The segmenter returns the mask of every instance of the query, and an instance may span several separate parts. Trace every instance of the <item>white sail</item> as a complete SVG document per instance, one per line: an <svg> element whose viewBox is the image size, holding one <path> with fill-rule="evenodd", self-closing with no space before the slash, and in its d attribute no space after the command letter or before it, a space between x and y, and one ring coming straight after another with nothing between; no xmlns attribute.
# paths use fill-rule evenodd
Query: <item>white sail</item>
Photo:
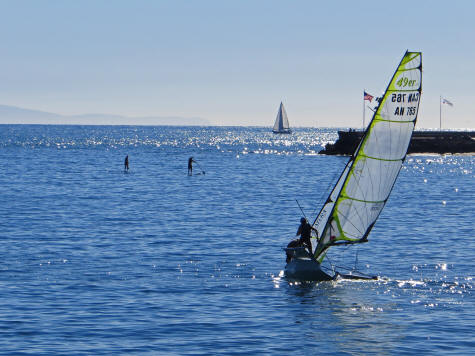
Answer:
<svg viewBox="0 0 475 356"><path fill-rule="evenodd" d="M289 123L286 111L284 107L282 102L281 102L275 122L273 129L274 134L275 133L290 133Z"/></svg>
<svg viewBox="0 0 475 356"><path fill-rule="evenodd" d="M390 82L382 99L355 153L351 158L331 194L314 223L314 227L318 230L320 240L314 252L316 258L321 262L328 248L333 245L350 243L365 242L368 235L386 203L404 161L417 117L421 92L422 64L420 52L406 52Z"/></svg>

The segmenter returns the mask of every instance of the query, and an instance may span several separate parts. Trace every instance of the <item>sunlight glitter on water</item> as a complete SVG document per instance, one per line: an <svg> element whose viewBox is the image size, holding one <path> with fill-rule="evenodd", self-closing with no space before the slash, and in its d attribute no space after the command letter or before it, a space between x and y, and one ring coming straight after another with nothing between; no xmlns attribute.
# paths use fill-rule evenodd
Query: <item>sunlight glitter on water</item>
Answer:
<svg viewBox="0 0 475 356"><path fill-rule="evenodd" d="M0 132L0 159L4 168L0 173L4 203L0 207L2 230L0 307L2 314L0 344L4 353L27 350L51 351L51 345L62 345L58 353L109 354L113 353L166 354L284 354L291 350L305 349L310 354L375 354L440 354L447 350L453 354L470 354L474 345L467 336L473 328L473 319L460 316L473 315L473 177L474 157L464 156L409 156L386 207L356 259L355 247L328 252L332 262L350 269L358 264L362 272L381 275L377 281L344 281L313 283L290 282L284 278L282 248L295 233L301 213L294 203L297 198L307 213L316 216L346 163L347 157L316 156L322 145L336 137L336 130L298 129L290 137L274 136L266 128L76 127L28 127L4 126ZM206 169L206 175L186 176L186 160L193 154ZM131 173L123 173L123 157L130 155ZM429 337L440 342L434 345L424 342Z"/></svg>
<svg viewBox="0 0 475 356"><path fill-rule="evenodd" d="M81 148L90 147L120 148L147 146L165 148L192 148L202 150L213 149L222 152L239 152L239 147L246 146L245 153L252 152L258 154L272 155L291 154L317 154L319 150L323 148L326 143L335 141L337 135L335 129L295 129L293 134L284 136L276 135L266 128L261 129L236 127L227 128L217 127L191 127L179 129L172 127L124 127L104 126L91 128L97 134L91 137L84 137L78 136L74 126L66 128L63 136L47 136L41 135L30 137L19 136L21 131L14 125L7 128L11 131L5 133L10 139L2 142L3 145L19 145L25 147L48 147L52 146L63 149L75 147ZM41 131L41 125L33 129ZM129 135L124 137L124 129Z"/></svg>
<svg viewBox="0 0 475 356"><path fill-rule="evenodd" d="M405 281L397 281L398 283L398 287L402 287L406 285L408 285L412 287L421 286L426 286L426 282L422 281L411 280L407 280Z"/></svg>

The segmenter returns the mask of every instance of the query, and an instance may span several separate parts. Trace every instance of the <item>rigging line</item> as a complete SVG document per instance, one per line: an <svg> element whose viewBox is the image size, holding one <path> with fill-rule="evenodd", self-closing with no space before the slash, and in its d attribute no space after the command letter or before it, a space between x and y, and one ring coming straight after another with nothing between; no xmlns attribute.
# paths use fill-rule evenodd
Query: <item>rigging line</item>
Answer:
<svg viewBox="0 0 475 356"><path fill-rule="evenodd" d="M351 221L349 217L349 215L343 214L342 213L340 210L336 209L337 213L340 214L341 218L340 219L339 217L340 223L340 227L342 218L346 220L344 221L350 224L350 225L354 227L354 228L360 235L364 235L364 232L360 231L360 229L353 223ZM363 221L361 217L358 212L357 210L356 212L361 222ZM342 231L345 235L346 238L351 238L347 236L346 237L346 232L342 230ZM355 239L360 239L360 237L356 237ZM352 241L351 239L350 241Z"/></svg>
<svg viewBox="0 0 475 356"><path fill-rule="evenodd" d="M365 197L364 191L361 185L360 184L361 179L354 174L353 173L354 181L359 191L362 192L364 197ZM358 219L361 225L364 226L367 219L363 220L363 217L358 209L353 209L355 214L358 216ZM350 223L355 229L357 231L362 235L364 234L357 226L350 221L349 216L350 215L345 215L341 214L346 220L350 222ZM358 164L362 165L362 167L361 171L363 172L364 171L366 166L366 162L363 163L360 159L356 163L357 166ZM345 195L344 197L349 199L352 200L350 204L350 209L354 208L353 207L353 201L358 199L356 199ZM352 166L352 172L354 169L355 165ZM338 213L342 214L341 213L341 211L337 209ZM342 196L341 194L340 199Z"/></svg>
<svg viewBox="0 0 475 356"><path fill-rule="evenodd" d="M351 157L347 162L344 169L342 173L340 173L339 177L329 195L327 201L332 195L339 184L340 180L343 179L343 181L340 188L340 192L343 186L343 184L351 170L351 166L353 165L353 157ZM321 208L314 221L312 225L313 226L314 226L318 218L325 208L326 204L326 201ZM332 202L334 203L328 216L331 217L333 213L337 199L341 193L338 193L335 200ZM322 234L323 235L326 229L326 227L328 223L328 218L325 222L325 225Z"/></svg>
<svg viewBox="0 0 475 356"><path fill-rule="evenodd" d="M325 190L320 195L318 203L322 202L322 201L324 197L325 196L329 197L333 191L335 183L335 182L338 183L338 176L341 175L341 170L335 170L335 172L331 178ZM313 215L317 215L318 218L318 206L314 211ZM345 170L347 165L348 165L348 161L346 161L346 162L343 166L343 171ZM323 201L323 204L319 204L321 205L325 205L327 201Z"/></svg>
<svg viewBox="0 0 475 356"><path fill-rule="evenodd" d="M330 268L326 266L321 265L320 267L326 270L331 271L334 273L336 271L332 268Z"/></svg>
<svg viewBox="0 0 475 356"><path fill-rule="evenodd" d="M333 268L338 268L344 270L356 272L360 274L365 276L369 276L369 275L365 273L360 271L357 267L357 263L358 259L357 260L358 248L356 251L356 255L355 266L352 268L348 267L350 266L342 265L332 265ZM348 250L352 245L349 245L344 251ZM328 255L327 254L327 259L329 259ZM320 266L323 267L325 266ZM328 269L327 267L326 269Z"/></svg>
<svg viewBox="0 0 475 356"><path fill-rule="evenodd" d="M306 220L308 221L308 220L304 211L299 203L297 199L294 200L298 203L297 204Z"/></svg>
<svg viewBox="0 0 475 356"><path fill-rule="evenodd" d="M335 267L331 261L329 256L328 255L327 253L326 257L330 264L332 272L335 273Z"/></svg>
<svg viewBox="0 0 475 356"><path fill-rule="evenodd" d="M344 214L337 207L333 210L335 211L343 218L345 219L345 222L349 223L358 233L362 235L364 234L350 219L350 215L346 214ZM355 214L359 217L358 218L360 223L362 223L361 225L366 225L363 222L363 219L358 210L359 209L353 209L353 205L354 199L351 198L346 196L341 196L340 194L340 200L342 197L346 198L351 201L350 204L350 209L347 210L355 210L351 212ZM342 219L339 218L340 222Z"/></svg>
<svg viewBox="0 0 475 356"><path fill-rule="evenodd" d="M344 270L350 271L354 270L352 268L345 266L335 265L334 267Z"/></svg>
<svg viewBox="0 0 475 356"><path fill-rule="evenodd" d="M351 215L346 214L342 214L342 212L340 210L336 209L337 213L344 219L345 219L345 223L349 223L360 235L364 235L364 231L362 231L351 221L350 216ZM353 209L355 214L358 216L360 223L364 222L363 221L362 217L359 212L358 209ZM351 205L351 210L353 207L353 200L350 205ZM346 231L341 231L345 233L345 237L349 238L350 237L346 236ZM342 219L339 218L340 222ZM341 226L341 221L340 224ZM360 238L355 238L358 239Z"/></svg>
<svg viewBox="0 0 475 356"><path fill-rule="evenodd" d="M341 195L343 188L349 179L348 177L351 175L354 177L354 181L359 191L363 192L363 190L360 185L360 179L354 174L355 168L358 164L362 164L361 160L355 160L350 168L345 180L345 181L340 192L340 194L335 203L335 207L336 206L338 201L343 197L345 197L349 198L351 197ZM349 221L349 216L341 214L341 211L336 207L332 210L336 211L335 210L343 217L348 221ZM363 233L353 224L350 220L350 224L360 233ZM357 210L357 214L360 222L364 222L363 221ZM350 204L350 208L352 207L353 203L352 201ZM365 168L363 167L362 171Z"/></svg>
<svg viewBox="0 0 475 356"><path fill-rule="evenodd" d="M344 270L351 271L353 270L358 272L360 273L362 273L358 271L353 269L354 268L349 267L345 265L336 265L332 264L330 260L328 255L326 256L329 261L330 262L333 269L336 268L342 269ZM325 267L323 266L322 266L320 267Z"/></svg>

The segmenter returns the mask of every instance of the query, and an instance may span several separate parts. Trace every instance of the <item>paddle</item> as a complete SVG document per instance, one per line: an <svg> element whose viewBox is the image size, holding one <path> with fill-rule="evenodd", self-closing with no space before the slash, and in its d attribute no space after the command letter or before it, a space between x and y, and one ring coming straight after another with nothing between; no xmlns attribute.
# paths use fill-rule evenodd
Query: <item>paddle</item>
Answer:
<svg viewBox="0 0 475 356"><path fill-rule="evenodd" d="M205 175L205 172L199 164L198 162L194 161L196 164L201 170L203 175Z"/></svg>

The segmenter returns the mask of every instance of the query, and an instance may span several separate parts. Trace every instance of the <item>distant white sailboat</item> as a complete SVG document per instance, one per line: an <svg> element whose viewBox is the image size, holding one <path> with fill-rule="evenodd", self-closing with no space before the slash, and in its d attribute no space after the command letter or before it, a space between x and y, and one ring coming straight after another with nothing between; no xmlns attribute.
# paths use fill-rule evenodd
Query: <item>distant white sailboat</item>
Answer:
<svg viewBox="0 0 475 356"><path fill-rule="evenodd" d="M282 102L281 102L273 129L273 133L280 134L290 134L291 132L289 125L288 117Z"/></svg>
<svg viewBox="0 0 475 356"><path fill-rule="evenodd" d="M338 273L332 276L322 271L320 266L330 248L336 246L364 243L368 241L368 236L388 199L406 156L408 147L417 118L421 92L422 70L422 56L420 52L406 52L395 72L356 150L349 160L329 196L312 225L313 231L318 235L313 237L311 255L303 247L285 248L289 262L285 268L285 273L288 278L319 281L333 279ZM353 274L340 276L348 278L369 278ZM298 245L298 241L294 240L289 246Z"/></svg>

